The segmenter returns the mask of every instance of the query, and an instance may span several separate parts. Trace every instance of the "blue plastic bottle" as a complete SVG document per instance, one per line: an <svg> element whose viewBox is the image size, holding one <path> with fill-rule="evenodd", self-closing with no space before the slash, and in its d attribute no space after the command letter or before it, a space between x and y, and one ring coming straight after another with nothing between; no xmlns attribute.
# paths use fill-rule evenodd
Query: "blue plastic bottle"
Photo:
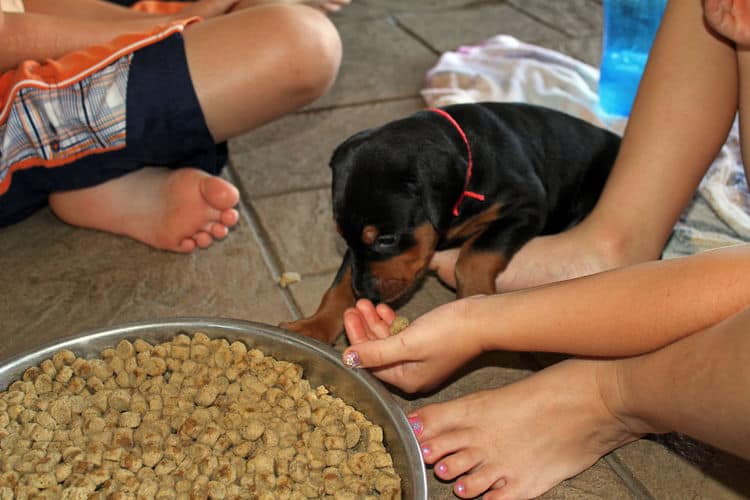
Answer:
<svg viewBox="0 0 750 500"><path fill-rule="evenodd" d="M604 15L602 56L600 68L599 90L600 106L605 113L620 116L628 116L644 69L652 43L660 22L667 0L603 0Z"/></svg>

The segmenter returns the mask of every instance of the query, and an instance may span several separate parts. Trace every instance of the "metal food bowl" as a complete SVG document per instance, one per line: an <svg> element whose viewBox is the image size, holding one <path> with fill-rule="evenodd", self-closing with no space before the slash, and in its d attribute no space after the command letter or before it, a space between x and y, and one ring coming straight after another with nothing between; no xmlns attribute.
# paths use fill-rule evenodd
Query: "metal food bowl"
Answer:
<svg viewBox="0 0 750 500"><path fill-rule="evenodd" d="M402 494L405 499L424 500L428 499L426 476L417 441L403 412L383 385L366 371L350 369L343 364L337 351L317 341L265 324L238 320L190 317L139 322L95 330L69 337L3 361L0 367L0 390L5 390L14 380L19 380L26 369L38 365L61 349L69 349L78 356L86 358L98 357L102 350L115 347L121 339L133 340L142 339L153 344L170 340L177 334L202 332L211 338L224 338L231 342L236 340L244 342L250 348L256 348L277 359L296 363L303 367L303 377L310 381L311 386L325 385L332 395L340 398L363 413L370 420L383 428L385 446L393 459L395 471L402 477Z"/></svg>

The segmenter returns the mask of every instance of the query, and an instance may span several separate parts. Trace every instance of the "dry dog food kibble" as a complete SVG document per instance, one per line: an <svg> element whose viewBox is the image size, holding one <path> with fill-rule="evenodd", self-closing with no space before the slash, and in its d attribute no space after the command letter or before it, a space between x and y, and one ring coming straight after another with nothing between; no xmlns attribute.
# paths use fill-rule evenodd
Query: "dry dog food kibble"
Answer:
<svg viewBox="0 0 750 500"><path fill-rule="evenodd" d="M244 345L196 333L193 337L181 333L170 342L154 345L142 340L120 342L115 348L102 351L100 359L83 359L66 350L29 369L0 396L0 500L15 498L96 499L132 499L255 498L263 500L319 498L352 499L401 498L401 481L384 446L382 429L343 401L330 395L325 387L312 388L297 364L276 360Z"/></svg>
<svg viewBox="0 0 750 500"><path fill-rule="evenodd" d="M396 335L408 327L409 323L410 323L408 319L402 316L397 316L391 324L389 328L390 335Z"/></svg>

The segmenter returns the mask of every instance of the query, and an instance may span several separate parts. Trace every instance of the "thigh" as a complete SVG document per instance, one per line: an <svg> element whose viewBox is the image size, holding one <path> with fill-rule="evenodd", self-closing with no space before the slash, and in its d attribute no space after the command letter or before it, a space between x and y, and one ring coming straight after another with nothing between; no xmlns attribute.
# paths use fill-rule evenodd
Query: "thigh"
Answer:
<svg viewBox="0 0 750 500"><path fill-rule="evenodd" d="M336 29L323 13L303 5L282 5L276 4L243 9L189 26L184 33L188 65L197 95L213 137L218 141L223 141L257 127L273 119L302 107L322 94L332 82L337 72L341 54L340 41Z"/></svg>

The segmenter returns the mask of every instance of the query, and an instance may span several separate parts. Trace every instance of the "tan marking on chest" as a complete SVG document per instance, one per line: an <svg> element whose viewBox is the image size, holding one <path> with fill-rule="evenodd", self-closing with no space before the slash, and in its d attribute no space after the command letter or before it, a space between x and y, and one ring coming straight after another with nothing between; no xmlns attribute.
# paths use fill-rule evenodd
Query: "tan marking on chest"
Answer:
<svg viewBox="0 0 750 500"><path fill-rule="evenodd" d="M450 227L446 233L446 240L463 239L468 238L475 234L482 232L490 223L498 219L500 216L502 205L499 203L495 203L484 211L469 218L454 226Z"/></svg>

